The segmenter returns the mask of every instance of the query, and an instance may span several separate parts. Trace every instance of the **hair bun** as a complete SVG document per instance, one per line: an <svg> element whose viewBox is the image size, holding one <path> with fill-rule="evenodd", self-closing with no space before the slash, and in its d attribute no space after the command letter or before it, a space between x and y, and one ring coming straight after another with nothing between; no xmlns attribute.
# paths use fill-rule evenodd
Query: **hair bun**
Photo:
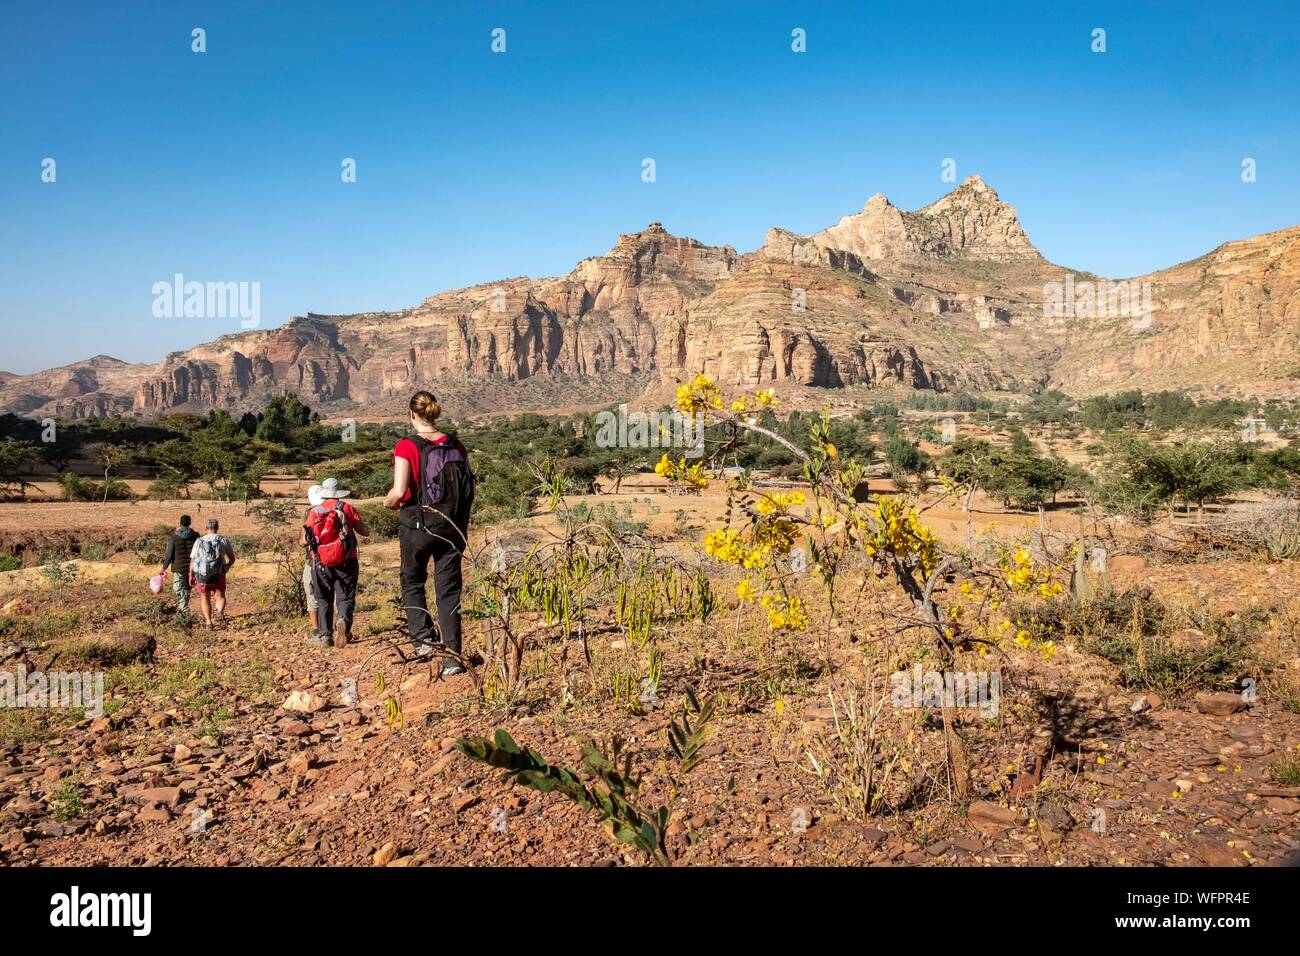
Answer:
<svg viewBox="0 0 1300 956"><path fill-rule="evenodd" d="M441 415L441 407L436 397L430 391L422 390L415 393L410 399L409 408L411 412L429 424L434 424Z"/></svg>

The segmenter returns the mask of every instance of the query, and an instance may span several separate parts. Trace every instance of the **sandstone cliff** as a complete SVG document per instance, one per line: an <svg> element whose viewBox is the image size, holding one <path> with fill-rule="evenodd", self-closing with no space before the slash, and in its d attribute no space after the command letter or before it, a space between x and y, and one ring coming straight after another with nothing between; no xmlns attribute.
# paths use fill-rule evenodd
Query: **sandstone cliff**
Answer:
<svg viewBox="0 0 1300 956"><path fill-rule="evenodd" d="M565 276L538 280L518 278L440 293L405 311L338 316L307 314L275 329L234 333L147 365L131 365L103 356L29 376L0 377L0 409L30 415L81 416L251 407L287 390L326 410L393 406L418 386L486 396L508 408L537 398L532 383L552 382L558 391L587 389L608 402L633 398L625 389L706 371L731 388L783 382L816 387L891 385L922 389L1033 390L1051 383L1077 395L1126 387L1251 386L1286 392L1300 383L1300 228L1226 244L1203 258L1128 282L1149 289L1151 314L1044 313L1052 284L1104 281L1048 263L1029 242L1014 210L976 176L919 211L901 211L877 194L858 213L808 237L773 227L761 248L745 255L669 234L659 223L620 238L606 254L584 260Z"/></svg>

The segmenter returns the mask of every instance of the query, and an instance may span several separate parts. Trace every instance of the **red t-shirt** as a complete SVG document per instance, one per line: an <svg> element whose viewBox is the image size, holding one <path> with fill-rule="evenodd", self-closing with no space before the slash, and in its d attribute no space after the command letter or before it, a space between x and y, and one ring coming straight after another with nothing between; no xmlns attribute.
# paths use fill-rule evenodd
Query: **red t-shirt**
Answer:
<svg viewBox="0 0 1300 956"><path fill-rule="evenodd" d="M420 455L416 444L411 438L403 438L396 444L394 451L394 457L407 461L410 466L410 480L407 488L399 504L403 507L414 502L420 476ZM435 445L441 445L446 443L448 436L444 433L436 439L425 439Z"/></svg>

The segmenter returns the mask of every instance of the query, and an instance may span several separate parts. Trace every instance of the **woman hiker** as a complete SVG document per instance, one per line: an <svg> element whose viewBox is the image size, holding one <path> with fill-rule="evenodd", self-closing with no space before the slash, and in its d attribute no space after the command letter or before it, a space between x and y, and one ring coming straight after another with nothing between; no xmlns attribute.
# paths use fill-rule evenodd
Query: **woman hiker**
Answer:
<svg viewBox="0 0 1300 956"><path fill-rule="evenodd" d="M445 650L440 671L444 677L464 673L461 655L461 558L467 542L468 521L474 495L474 480L464 445L435 427L442 410L435 396L424 390L415 393L409 401L409 422L414 434L399 441L394 450L394 480L383 504L399 513L402 599L407 619L408 633L418 659L435 655L439 642ZM426 586L430 561L434 567L434 589L439 641L434 641L433 620L427 608Z"/></svg>

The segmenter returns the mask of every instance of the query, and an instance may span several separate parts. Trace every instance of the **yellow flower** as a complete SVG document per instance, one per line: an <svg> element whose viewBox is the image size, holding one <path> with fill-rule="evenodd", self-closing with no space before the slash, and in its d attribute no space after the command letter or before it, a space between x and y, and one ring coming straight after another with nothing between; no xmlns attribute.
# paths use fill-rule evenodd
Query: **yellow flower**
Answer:
<svg viewBox="0 0 1300 956"><path fill-rule="evenodd" d="M678 387L676 392L677 404L681 411L690 414L702 411L708 408L722 408L722 401L719 389L707 375L696 375L691 381Z"/></svg>

